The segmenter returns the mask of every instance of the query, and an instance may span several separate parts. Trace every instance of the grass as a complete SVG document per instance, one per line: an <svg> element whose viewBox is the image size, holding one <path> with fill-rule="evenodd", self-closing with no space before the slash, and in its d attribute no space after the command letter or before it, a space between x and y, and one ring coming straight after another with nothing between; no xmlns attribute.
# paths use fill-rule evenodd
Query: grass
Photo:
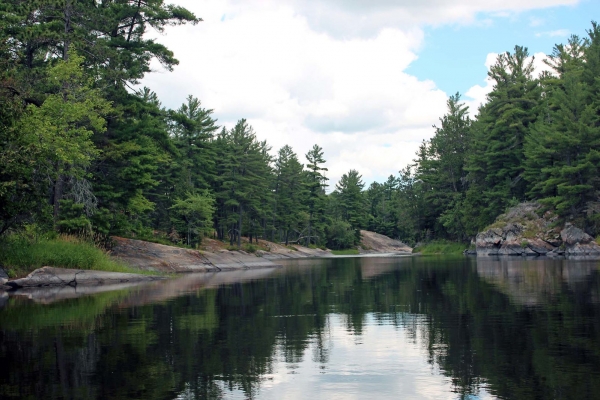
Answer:
<svg viewBox="0 0 600 400"><path fill-rule="evenodd" d="M456 255L461 254L468 248L467 244L448 241L443 241L433 241L424 245L417 247L413 249L413 253L420 253L426 255L437 254Z"/></svg>
<svg viewBox="0 0 600 400"><path fill-rule="evenodd" d="M259 250L266 251L264 252L269 252L270 250L269 248L261 245L255 244L251 244L247 242L242 242L240 251L241 250L248 253L255 253ZM238 251L238 249L237 245L229 245L225 248L230 251Z"/></svg>
<svg viewBox="0 0 600 400"><path fill-rule="evenodd" d="M89 243L71 236L62 236L52 239L39 239L34 241L12 236L3 239L0 243L0 265L3 265L6 271L11 278L24 276L36 269L45 266L64 268L145 274L156 274L149 271L143 271L129 267L109 257L107 253Z"/></svg>
<svg viewBox="0 0 600 400"><path fill-rule="evenodd" d="M359 254L359 250L357 249L346 249L342 250L331 250L331 253L334 255L357 255Z"/></svg>
<svg viewBox="0 0 600 400"><path fill-rule="evenodd" d="M175 247L183 248L188 249L192 249L192 247L187 245L182 242L175 242L165 236L138 235L134 236L130 235L124 235L123 237L128 239L139 240L159 244Z"/></svg>

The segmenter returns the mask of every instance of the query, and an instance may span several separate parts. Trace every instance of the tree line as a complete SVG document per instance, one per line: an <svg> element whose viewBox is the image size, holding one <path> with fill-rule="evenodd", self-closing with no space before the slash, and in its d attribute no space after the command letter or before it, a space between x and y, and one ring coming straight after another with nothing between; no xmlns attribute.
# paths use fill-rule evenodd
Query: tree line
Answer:
<svg viewBox="0 0 600 400"><path fill-rule="evenodd" d="M558 44L544 61L551 71L534 76L533 58L525 47L515 46L514 51L500 54L488 74L493 83L493 89L473 120L459 94L449 97L447 114L442 117L433 137L421 145L414 164L400 172L398 193L399 203L403 204L402 219L408 225L400 235L417 241L434 237L464 241L492 222L509 207L524 201L537 201L544 205L542 212L552 212L562 221L571 221L594 235L600 234L600 182L598 177L600 136L600 27L594 21L586 37L571 36L566 44Z"/></svg>
<svg viewBox="0 0 600 400"><path fill-rule="evenodd" d="M534 77L532 59L524 46L501 55L489 73L495 87L473 120L458 94L449 98L447 114L442 117L431 140L422 143L414 162L382 183L374 182L367 189L358 170L345 173L329 195L325 151L317 144L301 158L287 145L275 152L265 141L260 141L248 122L241 118L231 130L218 125L212 111L191 94L176 110L165 108L151 88L135 89L155 58L168 70L179 62L168 48L143 35L150 27L162 32L166 26L198 23L202 20L184 8L166 4L161 0L17 0L0 4L0 235L31 227L62 232L131 235L146 237L158 234L193 247L207 234L240 247L242 235L252 242L260 238L281 242L344 249L358 244L361 229L368 229L412 243L437 238L465 241L509 206L528 199L539 200L563 218L578 219L590 232L596 233L600 208L598 200L598 84L600 61L600 28L594 23L584 39L573 35L566 45L557 45L547 61L553 72Z"/></svg>

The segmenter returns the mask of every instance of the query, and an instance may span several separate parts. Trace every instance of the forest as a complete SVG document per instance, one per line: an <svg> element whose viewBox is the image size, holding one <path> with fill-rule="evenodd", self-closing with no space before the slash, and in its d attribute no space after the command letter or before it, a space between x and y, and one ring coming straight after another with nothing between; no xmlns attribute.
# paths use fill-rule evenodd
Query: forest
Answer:
<svg viewBox="0 0 600 400"><path fill-rule="evenodd" d="M307 154L298 156L290 146L274 149L261 139L242 115L234 128L220 127L211 110L191 93L177 109L166 109L151 88L139 88L139 81L150 72L150 61L157 60L169 71L179 63L172 51L144 34L151 28L162 32L169 26L201 23L202 19L182 7L166 4L161 0L17 0L0 3L0 239L20 231L164 239L182 245L195 246L209 235L239 248L242 240L262 239L338 249L351 248L360 241L360 229L368 229L412 244L439 239L467 242L510 206L535 199L564 220L572 221L594 236L600 233L600 39L600 27L593 21L583 37L572 35L566 44L557 44L545 61L552 70L535 76L532 57L522 45L500 55L488 73L495 86L479 110L468 110L458 93L451 96L430 140L423 142L413 162L383 182L365 184L359 171L351 168L336 184L327 180L326 150L315 144Z"/></svg>

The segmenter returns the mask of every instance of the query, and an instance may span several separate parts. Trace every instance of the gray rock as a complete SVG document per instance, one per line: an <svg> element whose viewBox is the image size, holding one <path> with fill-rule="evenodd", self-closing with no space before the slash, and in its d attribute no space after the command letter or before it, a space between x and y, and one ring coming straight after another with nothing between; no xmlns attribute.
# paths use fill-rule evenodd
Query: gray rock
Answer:
<svg viewBox="0 0 600 400"><path fill-rule="evenodd" d="M513 239L506 238L501 244L500 248L498 252L499 255L514 255L519 256L524 253L525 248L521 246L521 241L511 235L507 235Z"/></svg>
<svg viewBox="0 0 600 400"><path fill-rule="evenodd" d="M4 269L0 266L0 286L6 284L6 283L9 279L9 277Z"/></svg>
<svg viewBox="0 0 600 400"><path fill-rule="evenodd" d="M497 255L503 240L503 234L502 230L498 228L494 228L483 232L478 233L475 240L477 255Z"/></svg>
<svg viewBox="0 0 600 400"><path fill-rule="evenodd" d="M568 222L560 233L561 238L564 244L565 250L565 255L571 256L586 255L600 255L600 246L593 240L595 239L582 230L569 223Z"/></svg>
<svg viewBox="0 0 600 400"><path fill-rule="evenodd" d="M101 271L81 270L67 269L48 267L43 267L34 271L24 278L9 281L5 284L13 288L28 287L63 286L78 286L80 285L89 286L129 282L136 282L151 281L165 278L164 277L143 275L127 273L122 273Z"/></svg>
<svg viewBox="0 0 600 400"><path fill-rule="evenodd" d="M541 239L535 238L533 239L527 239L527 245L529 249L533 252L537 254L544 255L554 250L555 248L556 247L547 242Z"/></svg>
<svg viewBox="0 0 600 400"><path fill-rule="evenodd" d="M566 223L564 229L560 233L561 238L564 243L568 246L572 246L576 244L586 244L593 241L593 238L582 230L576 227L570 223Z"/></svg>

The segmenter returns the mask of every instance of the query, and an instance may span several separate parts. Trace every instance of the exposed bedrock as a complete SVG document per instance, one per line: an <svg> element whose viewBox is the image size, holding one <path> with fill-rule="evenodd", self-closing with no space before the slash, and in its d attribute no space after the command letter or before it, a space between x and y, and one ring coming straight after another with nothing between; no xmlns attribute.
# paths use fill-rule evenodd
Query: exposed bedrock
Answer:
<svg viewBox="0 0 600 400"><path fill-rule="evenodd" d="M477 256L500 255L529 256L545 255L550 256L600 256L600 247L592 237L579 228L567 222L563 227L557 225L557 217L550 212L541 213L542 207L536 203L522 203L510 209L507 213L500 216L495 223L477 235L475 240Z"/></svg>

